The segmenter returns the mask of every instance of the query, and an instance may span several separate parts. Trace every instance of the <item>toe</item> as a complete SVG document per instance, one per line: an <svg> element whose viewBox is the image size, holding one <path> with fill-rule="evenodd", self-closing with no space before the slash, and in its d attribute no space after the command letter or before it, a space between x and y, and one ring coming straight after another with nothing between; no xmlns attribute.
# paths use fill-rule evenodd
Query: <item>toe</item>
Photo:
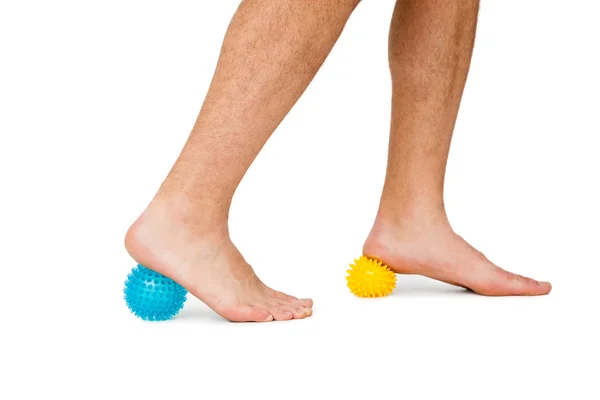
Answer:
<svg viewBox="0 0 600 400"><path fill-rule="evenodd" d="M313 307L313 300L309 298L303 298L305 299L300 299L296 301L301 305L301 306L305 308L309 308L309 309Z"/></svg>
<svg viewBox="0 0 600 400"><path fill-rule="evenodd" d="M272 313L265 308L256 306L246 305L240 305L240 306L232 308L217 311L220 315L229 320L233 322L268 322L273 321L274 317Z"/></svg>
<svg viewBox="0 0 600 400"><path fill-rule="evenodd" d="M275 292L275 298L285 301L289 301L294 304L301 307L308 308L312 308L313 304L313 303L312 299L308 298L299 299L293 296L285 294L285 293L277 291L273 291Z"/></svg>
<svg viewBox="0 0 600 400"><path fill-rule="evenodd" d="M500 270L500 273L492 280L482 288L481 294L491 296L531 296L544 295L549 293L551 289L551 285L547 282L539 282L533 279L516 274L510 273L504 270Z"/></svg>
<svg viewBox="0 0 600 400"><path fill-rule="evenodd" d="M285 303L277 301L278 302L271 302L265 306L273 316L276 321L281 321L290 320L294 318L294 314Z"/></svg>
<svg viewBox="0 0 600 400"><path fill-rule="evenodd" d="M513 275L512 282L513 280L513 289L515 290L514 294L519 295L543 295L549 293L551 288L548 283L542 283L530 278L519 275Z"/></svg>
<svg viewBox="0 0 600 400"><path fill-rule="evenodd" d="M301 319L312 316L312 309L299 306L291 306L291 307L293 313L294 319Z"/></svg>
<svg viewBox="0 0 600 400"><path fill-rule="evenodd" d="M544 292L541 294L547 294L551 292L552 288L552 286L550 282L544 281L537 281L537 282L540 287L542 292Z"/></svg>
<svg viewBox="0 0 600 400"><path fill-rule="evenodd" d="M290 313L294 319L300 319L305 318L312 315L312 311L311 307L312 305L312 301L308 302L304 300L300 300L292 296L286 296L286 300L282 300L278 301L278 306L290 312ZM306 306L310 303L310 307Z"/></svg>

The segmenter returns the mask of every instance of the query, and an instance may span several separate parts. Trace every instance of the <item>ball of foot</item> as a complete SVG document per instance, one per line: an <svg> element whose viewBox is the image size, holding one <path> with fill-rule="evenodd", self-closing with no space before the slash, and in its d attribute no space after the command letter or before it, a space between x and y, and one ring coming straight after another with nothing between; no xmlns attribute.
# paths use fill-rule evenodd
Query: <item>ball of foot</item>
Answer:
<svg viewBox="0 0 600 400"><path fill-rule="evenodd" d="M381 297L389 295L394 290L396 283L396 276L394 272L380 261L370 259L362 255L359 259L354 260L354 264L350 264L351 269L347 271L348 273L347 280L347 284L351 292L357 296L362 297Z"/></svg>
<svg viewBox="0 0 600 400"><path fill-rule="evenodd" d="M167 320L177 315L182 308L186 300L187 290L177 283L170 279L139 264L131 270L131 272L126 279L124 291L126 304L133 314L140 318L145 320L156 321Z"/></svg>

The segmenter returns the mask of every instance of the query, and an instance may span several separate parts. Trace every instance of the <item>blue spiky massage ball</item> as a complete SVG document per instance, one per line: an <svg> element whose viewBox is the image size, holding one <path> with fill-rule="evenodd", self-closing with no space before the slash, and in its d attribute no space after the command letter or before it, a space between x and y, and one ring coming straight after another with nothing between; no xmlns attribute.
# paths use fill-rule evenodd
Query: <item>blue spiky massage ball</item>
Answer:
<svg viewBox="0 0 600 400"><path fill-rule="evenodd" d="M177 283L161 274L157 273L139 264L131 270L131 272L126 279L124 291L126 303L131 312L143 320L158 321L167 320L175 316L182 308L186 300L187 290Z"/></svg>

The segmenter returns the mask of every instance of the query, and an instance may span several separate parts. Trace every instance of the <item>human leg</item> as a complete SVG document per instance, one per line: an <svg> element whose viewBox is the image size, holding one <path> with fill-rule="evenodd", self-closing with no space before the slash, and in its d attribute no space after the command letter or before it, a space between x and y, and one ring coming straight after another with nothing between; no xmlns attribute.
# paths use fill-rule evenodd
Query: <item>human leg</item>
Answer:
<svg viewBox="0 0 600 400"><path fill-rule="evenodd" d="M233 194L246 171L266 141L309 84L336 41L358 0L332 0L306 1L284 0L244 0L234 15L224 41L216 70L204 103L187 142L169 174L146 209L130 228L125 239L126 248L137 262L175 280L223 317L233 321L263 321L303 318L312 314L312 299L300 300L269 288L258 278L230 239L228 229L229 208Z"/></svg>
<svg viewBox="0 0 600 400"><path fill-rule="evenodd" d="M382 260L398 273L418 274L468 288L482 295L546 295L551 289L551 285L505 271L492 263L453 231L447 219L443 200L444 178L450 143L470 63L475 35L479 0L398 0L393 14L389 39L389 59L393 87L391 132L387 173L376 221L363 249L364 255Z"/></svg>

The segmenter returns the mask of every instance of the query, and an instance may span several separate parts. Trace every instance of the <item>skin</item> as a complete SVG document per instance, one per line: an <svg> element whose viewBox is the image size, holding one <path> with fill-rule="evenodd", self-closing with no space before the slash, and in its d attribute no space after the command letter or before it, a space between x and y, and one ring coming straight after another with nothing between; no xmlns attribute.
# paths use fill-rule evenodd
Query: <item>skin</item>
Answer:
<svg viewBox="0 0 600 400"><path fill-rule="evenodd" d="M263 284L231 241L228 230L228 214L233 195L244 174L267 140L307 87L331 50L359 0L340 0L299 1L293 0L246 0L241 3L231 22L223 43L217 67L204 103L187 142L172 169L149 205L127 232L125 246L133 258L141 264L175 280L224 318L233 321L264 321L299 319L312 315L312 299L298 299L274 290Z"/></svg>
<svg viewBox="0 0 600 400"><path fill-rule="evenodd" d="M259 279L232 242L228 230L229 209L234 192L255 157L312 80L341 33L358 0L323 0L307 2L292 0L244 0L234 15L224 40L216 70L204 103L187 142L169 174L148 206L126 233L125 247L137 262L177 281L221 316L229 320L262 322L305 318L312 314L313 300L296 298L269 288ZM477 0L400 0L395 8L390 31L389 56L393 87L391 133L387 174L377 218L363 249L365 255L382 260L398 273L419 274L468 288L483 295L535 295L548 293L551 285L508 273L493 264L454 233L448 222L443 203L443 183L450 142L470 62L475 32L478 4Z"/></svg>
<svg viewBox="0 0 600 400"><path fill-rule="evenodd" d="M371 232L363 247L364 255L384 261L397 273L422 275L452 284L465 287L479 294L493 296L520 295L542 295L550 292L552 285L507 272L495 265L453 231L446 215L443 199L444 179L451 139L470 64L474 42L479 0L399 0L396 5L392 19L389 38L389 62L392 80L392 114L387 173L377 217Z"/></svg>

